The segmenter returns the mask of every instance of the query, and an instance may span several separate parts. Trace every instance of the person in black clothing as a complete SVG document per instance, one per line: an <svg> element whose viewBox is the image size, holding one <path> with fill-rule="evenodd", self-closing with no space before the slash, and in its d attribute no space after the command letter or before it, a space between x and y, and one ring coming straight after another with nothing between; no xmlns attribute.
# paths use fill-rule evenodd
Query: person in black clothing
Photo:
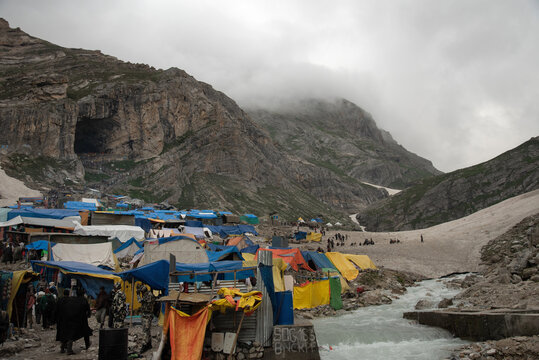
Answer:
<svg viewBox="0 0 539 360"><path fill-rule="evenodd" d="M61 353L65 352L67 347L67 343L69 339L69 334L66 329L66 325L67 321L65 314L65 310L66 304L69 300L69 290L64 288L63 296L58 300L57 304L56 313L57 330L56 337L56 341L61 341Z"/></svg>
<svg viewBox="0 0 539 360"><path fill-rule="evenodd" d="M63 312L62 319L63 323L62 330L62 334L65 334L67 353L70 354L74 354L72 347L73 346L73 342L81 338L84 338L86 347L87 350L91 345L89 337L92 335L92 330L88 325L88 318L91 314L90 306L84 296L84 290L79 288L76 297L69 297L67 301L63 304Z"/></svg>

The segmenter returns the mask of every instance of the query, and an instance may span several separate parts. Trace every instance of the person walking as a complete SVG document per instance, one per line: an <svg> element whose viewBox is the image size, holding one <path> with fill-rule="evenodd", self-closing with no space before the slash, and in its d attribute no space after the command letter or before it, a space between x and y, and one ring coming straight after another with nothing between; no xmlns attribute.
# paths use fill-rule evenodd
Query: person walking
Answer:
<svg viewBox="0 0 539 360"><path fill-rule="evenodd" d="M63 324L63 330L67 336L66 349L68 355L74 354L73 347L73 342L81 338L84 338L86 349L87 349L91 346L90 337L92 334L92 330L88 325L88 318L91 313L88 302L84 296L84 291L81 287L76 290L77 297L68 297L66 302L63 304L65 321Z"/></svg>
<svg viewBox="0 0 539 360"><path fill-rule="evenodd" d="M48 329L49 327L54 321L53 317L55 305L55 301L54 296L50 292L46 287L44 295L40 299L39 305L42 318L42 325L44 330Z"/></svg>
<svg viewBox="0 0 539 360"><path fill-rule="evenodd" d="M142 330L143 334L141 350L140 352L143 353L148 350L152 348L151 339L151 325L153 317L153 310L155 302L155 297L152 292L148 290L147 286L140 286L137 290L137 298L141 305L141 310Z"/></svg>
<svg viewBox="0 0 539 360"><path fill-rule="evenodd" d="M63 296L57 301L56 308L56 321L57 325L56 340L61 342L60 352L65 354L67 347L67 343L70 338L70 334L68 330L68 320L66 316L66 306L69 301L69 290L64 288Z"/></svg>
<svg viewBox="0 0 539 360"><path fill-rule="evenodd" d="M121 285L119 282L114 284L114 297L112 303L111 309L111 313L113 317L113 328L124 328L124 321L127 314L126 303L126 299L125 295L121 290Z"/></svg>
<svg viewBox="0 0 539 360"><path fill-rule="evenodd" d="M104 326L105 320L107 312L108 304L109 298L108 300L108 295L105 291L104 287L102 286L96 300L95 306L96 312L95 316L98 323L100 326L101 330Z"/></svg>

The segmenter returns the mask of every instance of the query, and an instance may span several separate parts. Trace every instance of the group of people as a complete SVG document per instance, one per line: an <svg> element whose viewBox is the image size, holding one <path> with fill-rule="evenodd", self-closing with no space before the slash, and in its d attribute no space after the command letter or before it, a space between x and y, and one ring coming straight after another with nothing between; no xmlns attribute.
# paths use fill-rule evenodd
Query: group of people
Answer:
<svg viewBox="0 0 539 360"><path fill-rule="evenodd" d="M390 244L401 243L399 239L398 238L396 239L390 239L389 242Z"/></svg>
<svg viewBox="0 0 539 360"><path fill-rule="evenodd" d="M17 244L12 242L2 242L0 248L0 252L2 257L2 261L4 264L8 263L12 263L23 259L24 243Z"/></svg>
<svg viewBox="0 0 539 360"><path fill-rule="evenodd" d="M47 330L56 323L56 340L61 343L60 349L61 353L74 354L73 343L79 339L84 338L86 350L91 346L90 337L94 331L88 326L88 318L93 314L83 288L79 287L73 290L65 289L60 296L54 282L48 284L41 282L37 285L37 294L30 283L27 289L25 314L23 322L32 329L34 312L36 324L42 324L43 330ZM121 284L116 282L110 294L106 292L104 287L101 287L95 302L95 316L100 329L104 328L107 317L109 328L123 328L125 324L125 319L128 313L125 294L121 289ZM137 291L137 298L141 305L141 318L144 337L140 343L140 353L151 348L151 325L154 311L155 297L151 291L145 286L138 286Z"/></svg>

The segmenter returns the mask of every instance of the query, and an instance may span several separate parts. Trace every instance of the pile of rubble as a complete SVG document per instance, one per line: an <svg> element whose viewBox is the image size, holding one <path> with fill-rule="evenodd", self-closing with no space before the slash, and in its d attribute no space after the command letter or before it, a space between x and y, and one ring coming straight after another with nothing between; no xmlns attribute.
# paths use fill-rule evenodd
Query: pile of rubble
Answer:
<svg viewBox="0 0 539 360"><path fill-rule="evenodd" d="M534 336L532 337L516 337L508 338L496 341L490 341L475 343L462 347L454 353L450 359L453 360L459 359L464 360L471 360L475 359L482 360L495 360L502 359L506 360L527 359L539 359L539 336Z"/></svg>
<svg viewBox="0 0 539 360"><path fill-rule="evenodd" d="M234 354L232 354L232 359L239 360L260 359L264 357L264 347L260 343L256 342L239 342L236 347ZM229 355L222 352L210 352L210 359L219 360L227 360Z"/></svg>

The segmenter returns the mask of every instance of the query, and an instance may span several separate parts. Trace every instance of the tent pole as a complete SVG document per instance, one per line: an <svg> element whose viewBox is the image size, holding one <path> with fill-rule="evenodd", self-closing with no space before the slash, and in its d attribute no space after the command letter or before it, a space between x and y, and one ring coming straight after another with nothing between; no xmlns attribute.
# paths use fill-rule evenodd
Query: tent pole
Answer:
<svg viewBox="0 0 539 360"><path fill-rule="evenodd" d="M132 277L131 286L131 297L130 318L130 327L132 327L133 323L133 317L134 299L134 290L135 292L134 285L134 277Z"/></svg>

